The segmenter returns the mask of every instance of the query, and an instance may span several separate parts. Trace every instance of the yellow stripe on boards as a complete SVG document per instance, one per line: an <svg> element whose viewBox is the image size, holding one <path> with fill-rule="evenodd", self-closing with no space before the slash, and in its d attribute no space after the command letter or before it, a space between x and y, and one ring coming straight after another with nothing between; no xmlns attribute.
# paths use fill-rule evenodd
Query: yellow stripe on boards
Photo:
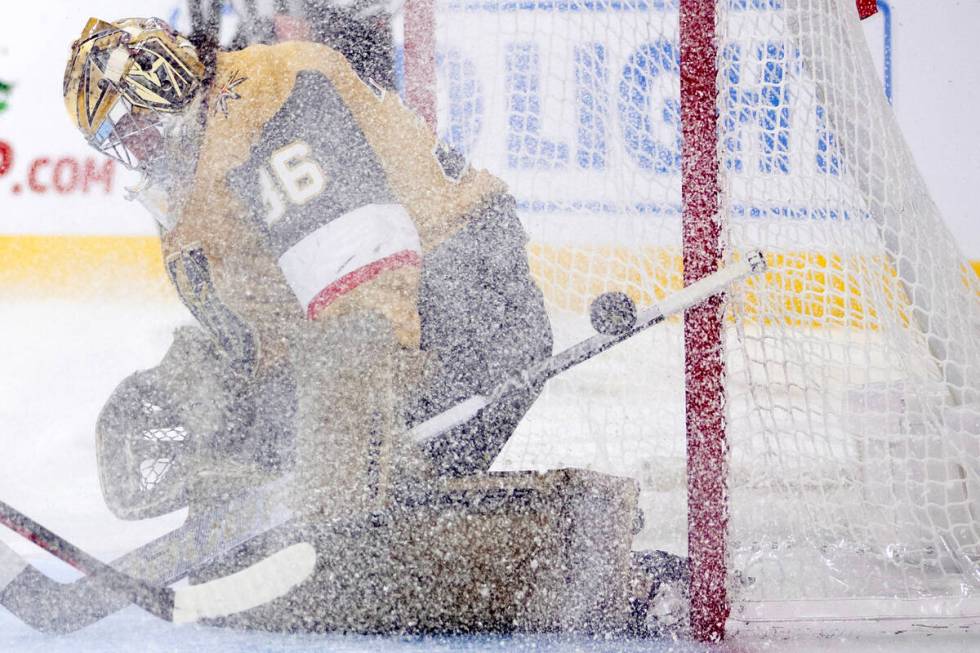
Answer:
<svg viewBox="0 0 980 653"><path fill-rule="evenodd" d="M878 330L886 319L908 325L907 298L893 266L883 257L828 255L810 252L767 254L769 269L763 276L745 280L738 309L751 319L802 327L844 327ZM163 269L159 239L151 236L7 236L0 236L0 298L88 298L132 296L141 299L175 299ZM584 315L595 297L607 291L624 291L641 307L661 300L682 287L682 258L675 248L610 246L573 247L534 242L528 248L531 271L544 292L549 309ZM980 278L980 261L970 262L975 275ZM980 288L977 278L969 282Z"/></svg>
<svg viewBox="0 0 980 653"><path fill-rule="evenodd" d="M587 313L591 301L600 294L612 291L626 292L640 307L662 300L669 294L682 288L682 258L676 251L661 247L600 246L592 247L560 247L532 242L528 249L531 270L551 307L575 313Z"/></svg>
<svg viewBox="0 0 980 653"><path fill-rule="evenodd" d="M740 303L733 308L749 319L800 327L845 327L878 330L887 319L904 326L909 324L908 298L893 266L884 256L830 255L813 252L785 252L766 256L769 268L765 275L745 280ZM592 300L600 294L611 291L625 292L641 307L658 301L682 287L682 258L678 250L664 247L560 247L532 242L529 248L529 260L532 272L542 289L550 308L577 314L586 313ZM971 262L976 275L980 278L980 262ZM980 289L977 278L968 281L965 275L963 281Z"/></svg>
<svg viewBox="0 0 980 653"><path fill-rule="evenodd" d="M133 293L141 299L165 298L170 299L176 297L164 272L159 238L151 236L74 236L0 235L0 296L11 298L65 299L72 298L84 299L102 297L116 298Z"/></svg>

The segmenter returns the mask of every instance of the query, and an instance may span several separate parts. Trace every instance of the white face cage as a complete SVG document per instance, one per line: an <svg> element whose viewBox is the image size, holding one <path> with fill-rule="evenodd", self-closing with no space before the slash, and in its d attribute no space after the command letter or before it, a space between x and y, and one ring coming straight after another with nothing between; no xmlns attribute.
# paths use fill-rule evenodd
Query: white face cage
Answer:
<svg viewBox="0 0 980 653"><path fill-rule="evenodd" d="M119 161L131 169L138 169L140 165L140 158L126 146L126 139L134 137L138 134L138 128L125 125L132 110L132 105L121 96L91 139L90 143L101 152Z"/></svg>
<svg viewBox="0 0 980 653"><path fill-rule="evenodd" d="M90 144L101 152L115 159L131 170L150 172L164 156L163 145L166 126L174 117L154 110L135 106L121 94L106 118L90 139Z"/></svg>

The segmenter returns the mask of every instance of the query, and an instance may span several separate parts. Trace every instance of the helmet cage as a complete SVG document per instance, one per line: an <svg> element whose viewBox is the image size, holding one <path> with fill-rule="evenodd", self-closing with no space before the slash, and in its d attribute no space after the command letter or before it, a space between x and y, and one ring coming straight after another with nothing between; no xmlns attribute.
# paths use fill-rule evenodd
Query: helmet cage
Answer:
<svg viewBox="0 0 980 653"><path fill-rule="evenodd" d="M163 142L164 122L163 116L155 111L136 107L124 95L119 95L111 109L97 129L88 140L89 144L100 152L117 160L131 170L146 170L154 156L154 148Z"/></svg>

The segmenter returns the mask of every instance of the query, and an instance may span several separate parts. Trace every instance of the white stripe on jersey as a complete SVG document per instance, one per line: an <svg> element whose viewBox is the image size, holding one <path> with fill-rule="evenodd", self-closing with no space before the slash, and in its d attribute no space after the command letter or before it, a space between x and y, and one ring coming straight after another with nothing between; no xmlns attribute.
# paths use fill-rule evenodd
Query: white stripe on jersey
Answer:
<svg viewBox="0 0 980 653"><path fill-rule="evenodd" d="M396 254L407 252L421 253L420 239L413 222L404 207L399 204L368 204L353 210L327 223L305 237L280 256L278 263L288 283L305 310L321 291L337 281L359 269Z"/></svg>

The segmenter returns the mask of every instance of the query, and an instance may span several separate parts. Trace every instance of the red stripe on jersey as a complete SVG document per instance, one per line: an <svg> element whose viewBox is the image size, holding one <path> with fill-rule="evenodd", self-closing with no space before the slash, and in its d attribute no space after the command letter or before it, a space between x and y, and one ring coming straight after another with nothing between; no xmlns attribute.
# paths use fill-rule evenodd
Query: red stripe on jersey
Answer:
<svg viewBox="0 0 980 653"><path fill-rule="evenodd" d="M322 289L309 303L307 313L308 319L315 319L319 314L323 310L339 297L353 290L362 284L375 278L384 272L407 266L421 266L421 258L417 252L409 250L404 250L380 259L351 272Z"/></svg>

